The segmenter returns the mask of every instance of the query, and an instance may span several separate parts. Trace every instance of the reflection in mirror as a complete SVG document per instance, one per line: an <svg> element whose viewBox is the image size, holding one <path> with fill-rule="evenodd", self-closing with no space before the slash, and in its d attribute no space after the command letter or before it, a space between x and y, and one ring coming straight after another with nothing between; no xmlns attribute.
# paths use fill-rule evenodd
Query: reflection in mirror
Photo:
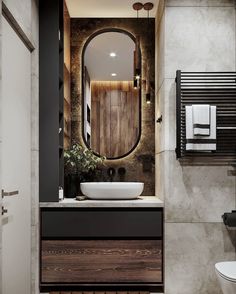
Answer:
<svg viewBox="0 0 236 294"><path fill-rule="evenodd" d="M141 131L140 89L136 89L133 82L134 76L134 60L135 42L129 35L123 32L113 31L101 33L92 38L85 47L83 57L83 137L86 144L89 147L97 154L105 156L109 159L113 159L122 157L130 153L136 146L139 140Z"/></svg>

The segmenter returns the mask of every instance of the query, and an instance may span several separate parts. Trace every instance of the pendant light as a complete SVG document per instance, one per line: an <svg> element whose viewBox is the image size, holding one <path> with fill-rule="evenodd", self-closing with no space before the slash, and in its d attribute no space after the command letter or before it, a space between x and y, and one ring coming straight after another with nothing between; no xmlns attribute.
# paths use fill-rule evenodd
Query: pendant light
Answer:
<svg viewBox="0 0 236 294"><path fill-rule="evenodd" d="M140 36L138 36L136 37L135 50L135 78L138 80L142 79L141 78L141 62L140 45Z"/></svg>
<svg viewBox="0 0 236 294"><path fill-rule="evenodd" d="M133 85L134 89L137 89L138 87L138 81L136 77L136 51L134 51L133 58L133 66L134 66L133 70L134 76L133 81Z"/></svg>
<svg viewBox="0 0 236 294"><path fill-rule="evenodd" d="M136 79L134 79L133 84L134 89L138 89L138 80Z"/></svg>
<svg viewBox="0 0 236 294"><path fill-rule="evenodd" d="M141 62L140 45L140 37L138 36L136 36L135 44L134 59L134 86L135 88L139 88L141 84ZM133 8L137 13L137 21L139 17L139 11L144 7L142 3L138 2L137 2L133 4Z"/></svg>
<svg viewBox="0 0 236 294"><path fill-rule="evenodd" d="M146 97L146 103L149 104L151 103L151 94L150 79L150 69L148 65L146 67L146 78L145 89L146 95L145 93Z"/></svg>
<svg viewBox="0 0 236 294"><path fill-rule="evenodd" d="M134 83L134 88L136 89L141 87L141 85L145 85L144 87L146 95L146 100L147 104L151 104L151 96L150 75L150 70L148 66L146 68L146 80L142 82L141 75L141 61L140 40L140 36L137 35L136 38L135 42L134 61L134 80L133 85ZM139 11L143 9L147 11L147 17L148 21L147 25L149 26L149 18L150 10L152 10L154 6L154 4L150 2L143 4L139 2L137 2L133 4L133 8L137 13L137 21L139 18Z"/></svg>
<svg viewBox="0 0 236 294"><path fill-rule="evenodd" d="M147 64L146 71L146 90L145 88L146 92L146 103L149 104L151 103L151 94L150 77L150 69L148 65ZM153 4L154 3L148 2L143 5L144 10L148 11L147 12L148 25L149 27L149 16L150 10L152 10L154 6Z"/></svg>
<svg viewBox="0 0 236 294"><path fill-rule="evenodd" d="M143 5L144 10L146 10L148 15L147 16L149 20L149 12L153 9L154 5L153 3L149 2L148 2L144 4Z"/></svg>

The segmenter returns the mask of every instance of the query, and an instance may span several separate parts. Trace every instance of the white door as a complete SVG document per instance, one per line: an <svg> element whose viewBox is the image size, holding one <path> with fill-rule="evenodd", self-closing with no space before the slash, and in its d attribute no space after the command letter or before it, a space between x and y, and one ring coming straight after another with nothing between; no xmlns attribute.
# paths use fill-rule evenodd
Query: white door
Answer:
<svg viewBox="0 0 236 294"><path fill-rule="evenodd" d="M2 176L2 187L6 192L19 190L19 195L7 197L3 197L2 204L8 211L2 218L2 294L31 294L30 288L31 282L31 201L30 188L31 166L31 97L31 54L13 29L3 17L2 30L2 103L1 112L2 134L1 166Z"/></svg>

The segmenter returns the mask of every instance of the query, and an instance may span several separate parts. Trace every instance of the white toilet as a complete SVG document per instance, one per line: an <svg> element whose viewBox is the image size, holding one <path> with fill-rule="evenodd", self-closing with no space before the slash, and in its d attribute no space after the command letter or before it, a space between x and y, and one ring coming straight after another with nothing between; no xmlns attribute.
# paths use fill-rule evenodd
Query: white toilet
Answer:
<svg viewBox="0 0 236 294"><path fill-rule="evenodd" d="M216 274L220 283L223 294L236 294L236 261L231 261L229 262L221 262L216 264L215 267Z"/></svg>

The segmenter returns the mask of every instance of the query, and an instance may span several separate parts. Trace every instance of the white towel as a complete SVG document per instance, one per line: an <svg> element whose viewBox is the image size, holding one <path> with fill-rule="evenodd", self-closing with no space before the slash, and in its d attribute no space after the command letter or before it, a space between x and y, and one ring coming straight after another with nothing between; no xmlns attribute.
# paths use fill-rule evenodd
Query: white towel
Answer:
<svg viewBox="0 0 236 294"><path fill-rule="evenodd" d="M210 105L194 105L192 106L193 118L193 125L194 135L203 136L210 136Z"/></svg>
<svg viewBox="0 0 236 294"><path fill-rule="evenodd" d="M193 115L192 106L187 106L185 107L186 115L186 150L189 151L215 151L216 149L216 106L210 106L210 136L201 136L197 135L197 136L194 135L193 124Z"/></svg>

